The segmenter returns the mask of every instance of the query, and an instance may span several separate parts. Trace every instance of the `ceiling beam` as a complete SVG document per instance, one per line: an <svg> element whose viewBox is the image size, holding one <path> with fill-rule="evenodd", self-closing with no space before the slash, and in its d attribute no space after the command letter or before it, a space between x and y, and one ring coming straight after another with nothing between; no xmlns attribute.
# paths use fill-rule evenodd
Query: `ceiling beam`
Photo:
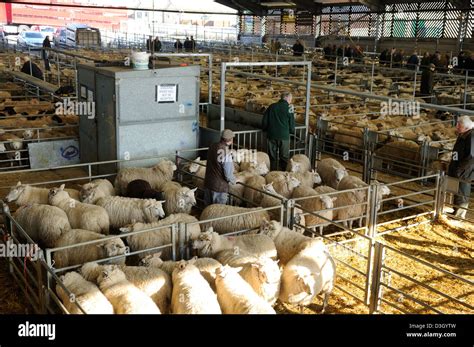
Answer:
<svg viewBox="0 0 474 347"><path fill-rule="evenodd" d="M249 12L252 14L260 16L266 15L266 9L262 6L258 4L251 1L235 0L215 0L216 2L228 7L230 7L239 11L240 12L245 12L243 11Z"/></svg>
<svg viewBox="0 0 474 347"><path fill-rule="evenodd" d="M358 0L360 1L355 1L357 2L368 7L371 11L379 11L383 8L384 2L383 0ZM352 1L348 3L346 4L349 5L350 5Z"/></svg>
<svg viewBox="0 0 474 347"><path fill-rule="evenodd" d="M322 6L320 3L316 3L312 0L293 0L294 4L295 3L298 10L305 10L315 14L321 13L321 10Z"/></svg>

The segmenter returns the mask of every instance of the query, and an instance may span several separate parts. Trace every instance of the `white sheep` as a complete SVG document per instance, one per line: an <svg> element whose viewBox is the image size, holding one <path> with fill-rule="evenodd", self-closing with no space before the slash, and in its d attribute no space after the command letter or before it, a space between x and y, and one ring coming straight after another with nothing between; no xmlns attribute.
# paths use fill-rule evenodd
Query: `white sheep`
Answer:
<svg viewBox="0 0 474 347"><path fill-rule="evenodd" d="M193 174L192 179L193 186L200 188L204 188L204 181L207 161L205 160L201 160L199 156L198 158L197 158L193 161L190 164L188 169L189 173Z"/></svg>
<svg viewBox="0 0 474 347"><path fill-rule="evenodd" d="M220 204L213 204L206 207L201 213L200 220L203 221L220 217L228 217L226 218L201 224L202 230L205 230L212 226L215 231L221 234L238 231L255 229L259 227L260 221L264 218L269 219L269 215L267 211L262 211L261 208L246 208L231 206ZM247 212L254 212L249 214L241 215L241 214Z"/></svg>
<svg viewBox="0 0 474 347"><path fill-rule="evenodd" d="M172 285L170 275L158 268L135 266L130 266L120 265L119 268L126 274L126 279L150 297L163 314L169 312L169 305L171 298ZM80 272L86 280L96 283L101 272L106 268L102 265L92 262L82 265Z"/></svg>
<svg viewBox="0 0 474 347"><path fill-rule="evenodd" d="M317 166L317 172L319 173L323 183L335 189L337 189L338 184L344 177L348 175L346 168L336 160L331 158L327 158L320 161Z"/></svg>
<svg viewBox="0 0 474 347"><path fill-rule="evenodd" d="M278 221L270 221L264 220L260 228L260 234L268 237L273 241L277 251L277 255L281 265L285 265L299 252L306 247L310 247L314 243L319 242L320 238L313 238L306 236L282 226Z"/></svg>
<svg viewBox="0 0 474 347"><path fill-rule="evenodd" d="M148 181L153 189L161 190L161 188L165 182L171 181L175 170L177 169L176 165L172 162L168 160L163 160L151 168L124 168L120 170L116 177L114 185L117 195L125 195L128 184L134 180L141 179Z"/></svg>
<svg viewBox="0 0 474 347"><path fill-rule="evenodd" d="M242 268L233 268L227 265L225 265L216 270L216 289L218 301L224 314L277 314L268 302L259 296L252 288L238 273Z"/></svg>
<svg viewBox="0 0 474 347"><path fill-rule="evenodd" d="M191 264L184 261L180 261L173 271L172 275L173 287L171 304L172 312L176 314L221 314L222 312L216 295L211 288L209 284L200 273L198 268Z"/></svg>
<svg viewBox="0 0 474 347"><path fill-rule="evenodd" d="M41 204L48 204L49 202L48 197L50 189L44 188L35 187L28 185L23 185L19 180L17 185L11 188L10 192L5 198L7 202L15 202L17 206L19 206L36 203ZM69 195L73 199L79 201L80 192L74 189L64 189Z"/></svg>
<svg viewBox="0 0 474 347"><path fill-rule="evenodd" d="M316 213L325 218L318 217L311 214L305 214L305 227L312 228L318 225L320 233L321 235L324 227L331 223L325 219L333 220L333 214L334 202L337 200L336 196L318 195L317 191L308 187L299 187L294 190L292 197L304 210ZM300 198L305 198L301 200L295 200ZM322 210L328 210L326 211L320 211ZM309 197L316 196L313 198Z"/></svg>
<svg viewBox="0 0 474 347"><path fill-rule="evenodd" d="M310 171L304 172L291 172L290 175L295 178L300 182L300 186L304 186L312 188L316 185L321 184L322 181L320 175L314 170Z"/></svg>
<svg viewBox="0 0 474 347"><path fill-rule="evenodd" d="M272 305L275 303L278 298L280 289L280 282L281 272L278 265L278 262L266 257L256 257L247 252L239 250L224 250L217 253L214 257L223 265L228 265L232 267L242 267L242 269L239 273L242 278L249 283L256 293Z"/></svg>
<svg viewBox="0 0 474 347"><path fill-rule="evenodd" d="M54 252L54 266L58 268L80 264L96 260L122 255L126 253L126 248L123 242L120 238L113 238L104 240L104 241L81 246L74 247ZM89 241L103 239L107 236L91 231L78 229L72 229L63 234L57 241L55 247L59 247L70 246ZM125 257L121 257L110 261L117 264L125 264Z"/></svg>
<svg viewBox="0 0 474 347"><path fill-rule="evenodd" d="M114 188L112 184L109 180L105 179L97 179L83 185L80 192L80 197L81 201L85 203L94 204L100 197L114 196L115 192Z"/></svg>
<svg viewBox="0 0 474 347"><path fill-rule="evenodd" d="M321 293L324 294L323 311L324 312L328 302L329 295L333 290L335 279L336 267L333 258L332 258L322 240L317 240L318 242L312 242L310 246L304 248L297 254L284 266L281 281L281 287L279 299L281 302L304 306L310 304L313 300L315 296Z"/></svg>
<svg viewBox="0 0 474 347"><path fill-rule="evenodd" d="M64 189L64 184L57 188L51 189L49 193L49 204L58 207L64 211L67 215L72 228L77 229L81 229L93 231L107 235L109 232L109 223L110 225L109 217L106 210L102 207L94 205L82 203L70 198L69 194Z"/></svg>
<svg viewBox="0 0 474 347"><path fill-rule="evenodd" d="M164 201L157 201L153 199L141 199L113 196L101 197L96 201L96 205L104 208L109 216L110 226L114 228L118 228L136 222L153 223L166 216L162 205Z"/></svg>
<svg viewBox="0 0 474 347"><path fill-rule="evenodd" d="M294 189L300 185L300 181L295 177L294 177L287 173L284 179L283 180L279 180L272 182L273 184L273 189L280 195L286 198L290 198Z"/></svg>
<svg viewBox="0 0 474 347"><path fill-rule="evenodd" d="M114 307L114 312L117 314L159 314L161 313L159 309L150 297L127 280L125 273L117 267L109 266L105 266L105 268L98 277L97 281L101 290Z"/></svg>
<svg viewBox="0 0 474 347"><path fill-rule="evenodd" d="M222 265L221 263L215 259L211 258L202 258L194 257L187 262L189 262L198 268L201 274L208 282L213 290L215 290L215 270ZM169 260L164 262L161 258L161 252L159 252L154 254L146 256L145 258L141 259L140 264L147 267L154 267L158 268L171 275L178 262Z"/></svg>
<svg viewBox="0 0 474 347"><path fill-rule="evenodd" d="M164 205L164 209L167 215L178 213L184 213L191 214L192 207L196 205L195 193L198 188L190 189L190 188L181 186L179 183L170 181L165 183L162 188L165 200Z"/></svg>
<svg viewBox="0 0 474 347"><path fill-rule="evenodd" d="M198 221L195 217L185 214L179 213L181 214L173 214L157 222L145 224L143 223L137 223L119 229L122 233L126 233L163 227L159 230L147 231L133 235L127 236L126 240L132 251L144 250L149 248L158 247L170 244L172 240L171 235L171 229L170 225L177 223L197 223ZM188 227L187 231L189 238L193 239L198 237L201 232L199 224L194 224ZM162 250L162 255L164 259L171 259L171 250L169 247ZM139 254L140 259L149 255L158 252L156 249L155 251L143 252Z"/></svg>
<svg viewBox="0 0 474 347"><path fill-rule="evenodd" d="M198 250L198 255L201 257L214 256L217 252L228 249L235 249L241 251L245 251L257 257L269 257L275 259L277 252L274 244L271 238L265 235L259 235L251 234L235 236L228 236L220 235L211 228L210 229L200 234L198 238L193 241L193 248Z"/></svg>
<svg viewBox="0 0 474 347"><path fill-rule="evenodd" d="M63 304L70 314L81 314L83 313L76 304L80 305L86 314L113 314L114 310L112 305L103 294L96 285L88 281L76 272L69 272L59 277L61 281L70 293L68 295L61 285L57 284L56 287L56 291Z"/></svg>
<svg viewBox="0 0 474 347"><path fill-rule="evenodd" d="M306 155L302 154L297 154L291 157L288 163L286 170L290 172L298 172L303 173L311 170L311 164L309 159Z"/></svg>
<svg viewBox="0 0 474 347"><path fill-rule="evenodd" d="M260 205L264 195L265 194L256 190L257 189L262 190L262 188L266 183L266 182L265 178L259 175L257 175L250 177L246 182L246 186L244 189L243 197L248 201L250 201L257 205L257 206Z"/></svg>
<svg viewBox="0 0 474 347"><path fill-rule="evenodd" d="M268 154L264 152L255 152L250 151L239 158L241 160L239 161L240 167L240 171L248 171L253 169L257 170L260 175L265 175L269 172L270 164L270 160Z"/></svg>
<svg viewBox="0 0 474 347"><path fill-rule="evenodd" d="M62 234L70 230L71 228L67 215L64 211L54 206L38 204L20 206L14 214L14 218L28 235L30 236L32 240L48 248L54 247L56 241L60 238Z"/></svg>

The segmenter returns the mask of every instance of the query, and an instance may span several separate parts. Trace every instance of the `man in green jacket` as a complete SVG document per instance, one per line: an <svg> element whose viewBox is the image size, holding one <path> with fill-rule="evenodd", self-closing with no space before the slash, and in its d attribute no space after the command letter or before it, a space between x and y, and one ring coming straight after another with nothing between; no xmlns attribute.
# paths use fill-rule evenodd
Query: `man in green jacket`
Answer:
<svg viewBox="0 0 474 347"><path fill-rule="evenodd" d="M278 164L280 164L280 169L285 171L289 156L290 134L295 132L295 121L292 104L290 105L292 101L292 94L289 92L283 92L279 101L269 106L265 112L262 123L262 130L267 133L268 147L268 153L270 158L271 170L278 170Z"/></svg>

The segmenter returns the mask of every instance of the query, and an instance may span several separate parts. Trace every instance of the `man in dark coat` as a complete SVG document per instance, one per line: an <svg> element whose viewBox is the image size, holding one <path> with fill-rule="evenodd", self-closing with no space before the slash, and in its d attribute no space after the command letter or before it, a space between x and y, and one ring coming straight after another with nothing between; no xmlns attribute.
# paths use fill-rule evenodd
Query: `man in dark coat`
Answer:
<svg viewBox="0 0 474 347"><path fill-rule="evenodd" d="M49 51L44 48L51 48L51 43L49 39L49 36L46 36L43 42L43 44L42 57L44 61L45 69L50 72L49 55Z"/></svg>
<svg viewBox="0 0 474 347"><path fill-rule="evenodd" d="M388 49L384 49L381 53L379 59L379 60L381 64L387 64L388 61L389 63L389 57L388 59L389 54L389 50Z"/></svg>
<svg viewBox="0 0 474 347"><path fill-rule="evenodd" d="M177 52L180 52L182 50L183 46L183 45L180 40L179 37L174 44L174 47Z"/></svg>
<svg viewBox="0 0 474 347"><path fill-rule="evenodd" d="M420 96L423 97L427 97L424 99L428 102L431 102L431 97L433 93L434 77L435 66L434 64L430 64L429 68L423 70L421 78L420 91Z"/></svg>
<svg viewBox="0 0 474 347"><path fill-rule="evenodd" d="M153 52L153 48L154 48L152 36L149 36L147 40L146 41L146 48L147 52L151 53Z"/></svg>
<svg viewBox="0 0 474 347"><path fill-rule="evenodd" d="M21 68L21 72L28 74L39 79L43 79L43 74L40 68L36 64L31 61L29 57L25 57L25 62Z"/></svg>
<svg viewBox="0 0 474 347"><path fill-rule="evenodd" d="M304 53L304 47L302 43L301 43L299 39L295 43L292 48L294 57L295 56L302 56Z"/></svg>
<svg viewBox="0 0 474 347"><path fill-rule="evenodd" d="M226 204L228 199L229 184L236 184L236 180L233 173L234 168L232 155L229 148L233 141L234 135L232 130L226 129L221 133L221 140L217 143L212 144L209 148L208 152L205 176L204 181L205 194L204 198L206 205L215 204Z"/></svg>
<svg viewBox="0 0 474 347"><path fill-rule="evenodd" d="M191 52L192 50L192 42L188 39L190 38L186 37L184 43L184 48L186 52Z"/></svg>
<svg viewBox="0 0 474 347"><path fill-rule="evenodd" d="M459 179L459 194L455 195L454 199L455 211L455 215L461 218L465 218L469 204L469 200L471 192L471 184L474 177L474 133L472 129L474 125L469 116L463 116L458 119L456 128L458 135L456 142L453 149L453 156L448 169L448 175Z"/></svg>
<svg viewBox="0 0 474 347"><path fill-rule="evenodd" d="M431 63L431 59L432 59L430 54L428 53L430 52L425 52L421 61L420 65L420 69L423 70L429 69L429 67Z"/></svg>
<svg viewBox="0 0 474 347"><path fill-rule="evenodd" d="M268 147L268 153L270 158L271 170L278 170L278 164L280 164L280 170L286 170L286 166L289 159L289 154L290 134L295 132L295 120L292 106L290 106L292 99L292 94L289 92L283 92L279 101L269 106L265 112L262 123L262 130L267 133Z"/></svg>
<svg viewBox="0 0 474 347"><path fill-rule="evenodd" d="M154 50L155 53L157 53L161 51L162 45L162 44L158 37L156 37L153 42Z"/></svg>
<svg viewBox="0 0 474 347"><path fill-rule="evenodd" d="M414 51L412 55L408 58L406 66L408 69L415 70L419 63L419 59L417 53L417 51Z"/></svg>

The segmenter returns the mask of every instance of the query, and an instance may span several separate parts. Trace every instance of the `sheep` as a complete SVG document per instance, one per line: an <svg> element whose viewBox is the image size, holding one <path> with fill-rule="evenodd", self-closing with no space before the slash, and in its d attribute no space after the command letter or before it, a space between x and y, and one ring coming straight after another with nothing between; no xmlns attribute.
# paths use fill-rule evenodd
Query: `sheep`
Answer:
<svg viewBox="0 0 474 347"><path fill-rule="evenodd" d="M306 155L302 154L297 154L291 157L290 160L287 165L286 171L293 172L298 172L303 173L311 170L311 164L309 159Z"/></svg>
<svg viewBox="0 0 474 347"><path fill-rule="evenodd" d="M48 197L50 189L46 188L40 188L22 184L21 181L18 181L17 185L11 188L10 192L5 198L7 202L15 202L17 206L19 206L36 203L41 204L48 204L49 202ZM69 194L72 199L79 201L79 191L72 189L63 189Z"/></svg>
<svg viewBox="0 0 474 347"><path fill-rule="evenodd" d="M348 173L344 166L334 159L330 158L327 158L320 161L317 166L317 172L319 173L323 183L337 190L337 186L344 177L348 175Z"/></svg>
<svg viewBox="0 0 474 347"><path fill-rule="evenodd" d="M115 196L102 197L96 201L96 205L104 208L109 216L110 224L111 228L118 228L132 223L139 222L151 223L157 221L165 216L165 213L162 205L164 201L157 201L153 199L139 199Z"/></svg>
<svg viewBox="0 0 474 347"><path fill-rule="evenodd" d="M77 229L81 229L93 231L107 235L109 232L109 217L106 210L102 207L94 205L79 202L70 198L68 193L64 189L64 184L57 188L51 189L49 193L49 204L58 207L67 213L67 215L72 228Z"/></svg>
<svg viewBox="0 0 474 347"><path fill-rule="evenodd" d="M276 192L273 186L273 183L270 183L263 186L262 189L265 193L261 202L261 206L264 208L279 206L287 199L281 195ZM277 219L278 221L281 217L281 209L274 209L268 211L268 212L272 219Z"/></svg>
<svg viewBox="0 0 474 347"><path fill-rule="evenodd" d="M172 312L176 314L221 314L222 312L216 295L211 288L209 284L200 273L197 267L184 261L180 261L173 271L172 276L173 285L171 305Z"/></svg>
<svg viewBox="0 0 474 347"><path fill-rule="evenodd" d="M111 196L115 196L115 191L113 185L108 180L104 179L97 179L83 185L80 192L80 201L85 203L94 204L99 198Z"/></svg>
<svg viewBox="0 0 474 347"><path fill-rule="evenodd" d="M228 249L236 249L245 251L257 257L264 257L275 258L277 254L276 248L271 238L265 235L254 235L256 234L233 236L228 236L220 235L209 228L208 230L200 234L198 238L193 241L192 245L198 252L199 257L213 257L217 252Z"/></svg>
<svg viewBox="0 0 474 347"><path fill-rule="evenodd" d="M117 267L105 266L105 268L99 276L98 275L97 281L100 289L112 304L116 314L159 314L161 313L159 309L150 297L127 280L125 273Z"/></svg>
<svg viewBox="0 0 474 347"><path fill-rule="evenodd" d="M269 219L269 215L267 211L263 211L259 208L247 208L237 207L220 204L213 204L206 207L201 213L200 220L203 221L220 217L229 217L201 224L202 231L212 226L216 232L221 234L244 230L250 230L258 228L262 219L264 218ZM247 212L254 212L249 214L241 215L241 214Z"/></svg>
<svg viewBox="0 0 474 347"><path fill-rule="evenodd" d="M308 237L282 226L278 221L270 221L264 220L261 225L259 235L264 235L268 237L273 241L277 251L277 255L281 265L286 265L298 252L307 247L311 247L313 243L318 243L320 238L314 238Z"/></svg>
<svg viewBox="0 0 474 347"><path fill-rule="evenodd" d="M178 214L173 214L157 222L147 224L141 223L135 223L126 227L119 228L122 233L126 233L157 228L162 228L157 230L140 233L133 235L127 236L126 240L132 251L137 251L167 245L171 243L171 229L170 225L177 223L195 223L199 222L195 217L185 214L180 213ZM201 230L199 224L194 224L187 227L187 233L191 239L197 238L200 234ZM167 260L171 258L171 249L167 248L162 251L163 258ZM155 251L143 252L139 254L140 259L157 252L156 249Z"/></svg>
<svg viewBox="0 0 474 347"><path fill-rule="evenodd" d="M56 292L70 314L81 314L83 313L75 303L79 304L86 314L113 314L114 310L112 305L103 294L96 285L88 281L76 272L69 272L59 277L61 281L70 293L69 296L60 284L56 284Z"/></svg>
<svg viewBox="0 0 474 347"><path fill-rule="evenodd" d="M290 175L299 181L301 186L312 188L316 185L321 184L322 181L320 175L314 170L310 171L304 172L303 173L299 172L291 172Z"/></svg>
<svg viewBox="0 0 474 347"><path fill-rule="evenodd" d="M262 187L265 185L266 181L264 177L257 175L249 178L246 183L246 187L244 189L243 197L248 201L253 202L256 206L261 205L261 202L264 196L264 193L257 191L256 189L262 190Z"/></svg>
<svg viewBox="0 0 474 347"><path fill-rule="evenodd" d="M287 171L281 175L274 173L273 175L271 171L271 177L266 179L267 183L273 183L273 189L280 195L286 198L290 198L292 193L294 189L300 185L300 181L295 177L291 176Z"/></svg>
<svg viewBox="0 0 474 347"><path fill-rule="evenodd" d="M144 180L138 179L139 180L134 180L127 185L127 189L126 196L132 198L147 199L164 200L162 192L160 192L156 189L152 189L150 183Z"/></svg>
<svg viewBox="0 0 474 347"><path fill-rule="evenodd" d="M324 294L323 307L322 312L325 311L328 301L329 295L332 291L334 287L336 268L335 263L328 250L321 239L316 243L312 242L311 246L304 248L300 251L285 265L281 278L281 287L279 299L281 302L305 306L311 303L315 296L321 293Z"/></svg>
<svg viewBox="0 0 474 347"><path fill-rule="evenodd" d="M269 303L259 296L252 288L238 273L242 268L233 268L227 265L225 265L216 270L216 289L218 301L224 314L276 314L276 313Z"/></svg>
<svg viewBox="0 0 474 347"><path fill-rule="evenodd" d="M0 133L0 141L2 141L5 145L6 149L9 151L17 151L23 149L24 145L23 143L23 139L11 133Z"/></svg>
<svg viewBox="0 0 474 347"><path fill-rule="evenodd" d="M126 279L150 297L163 314L169 312L169 303L171 299L171 294L172 286L169 274L157 268L149 267L132 266L120 265L119 268L125 273ZM106 267L93 262L88 262L81 267L80 272L82 276L89 281L96 283L100 274Z"/></svg>
<svg viewBox="0 0 474 347"><path fill-rule="evenodd" d="M201 274L208 282L213 290L215 290L215 270L222 265L221 263L215 259L211 258L202 258L194 257L187 262L189 262L198 268ZM161 258L161 252L153 254L147 256L141 260L140 264L147 267L154 267L158 268L171 275L175 267L178 262L169 260L164 262Z"/></svg>
<svg viewBox="0 0 474 347"><path fill-rule="evenodd" d="M198 188L191 189L187 187L183 187L178 183L169 181L165 183L162 188L163 193L165 201L164 204L164 209L167 215L178 213L184 213L191 214L192 207L196 205L195 193Z"/></svg>
<svg viewBox="0 0 474 347"><path fill-rule="evenodd" d="M251 171L249 172L254 172L259 175L264 176L269 172L269 167L263 162L242 162L240 165L240 172L246 172Z"/></svg>
<svg viewBox="0 0 474 347"><path fill-rule="evenodd" d="M234 267L242 267L242 269L239 273L244 280L249 283L256 293L272 305L275 303L278 298L280 289L280 282L281 272L278 265L278 262L266 257L260 258L254 256L244 251L238 251L231 249L233 250L224 250L217 253L214 257L223 265L228 265Z"/></svg>
<svg viewBox="0 0 474 347"><path fill-rule="evenodd" d="M61 250L54 252L54 266L60 268L80 264L91 261L122 255L126 253L126 248L123 242L120 238L106 239L106 236L92 231L77 229L72 229L63 234L57 241L55 247L60 247L69 246L88 241L104 239L104 241L86 245ZM121 264L125 264L125 256L111 261L114 263Z"/></svg>
<svg viewBox="0 0 474 347"><path fill-rule="evenodd" d="M160 190L164 183L172 179L174 172L177 168L175 164L168 160L163 160L151 168L124 168L120 170L116 177L114 185L117 195L125 194L128 184L134 180L141 179L148 181L153 189Z"/></svg>
<svg viewBox="0 0 474 347"><path fill-rule="evenodd" d="M265 175L269 172L270 164L270 159L267 153L261 152L249 151L237 157L240 157L238 161L240 165L240 171L247 171L252 169L256 169L260 175Z"/></svg>
<svg viewBox="0 0 474 347"><path fill-rule="evenodd" d="M205 160L200 160L200 156L194 160L194 161L190 163L188 170L190 173L194 175L192 178L192 182L195 187L202 188L204 187L204 180L206 169L206 165L207 161Z"/></svg>
<svg viewBox="0 0 474 347"><path fill-rule="evenodd" d="M326 226L330 224L326 219L332 220L333 218L333 210L323 211L320 210L333 209L336 198L335 196L331 197L325 195L321 195L313 198L307 198L309 197L318 195L318 192L311 188L307 187L299 187L294 190L292 197L293 199L304 198L296 202L305 210L310 212L314 212L327 219L322 218L309 214L305 215L305 225L310 228L319 225L320 234L322 234L324 226Z"/></svg>
<svg viewBox="0 0 474 347"><path fill-rule="evenodd" d="M32 240L48 248L52 248L63 233L68 232L71 228L68 218L65 212L57 207L46 205L34 204L22 206L15 211L14 218L28 235L29 235Z"/></svg>

